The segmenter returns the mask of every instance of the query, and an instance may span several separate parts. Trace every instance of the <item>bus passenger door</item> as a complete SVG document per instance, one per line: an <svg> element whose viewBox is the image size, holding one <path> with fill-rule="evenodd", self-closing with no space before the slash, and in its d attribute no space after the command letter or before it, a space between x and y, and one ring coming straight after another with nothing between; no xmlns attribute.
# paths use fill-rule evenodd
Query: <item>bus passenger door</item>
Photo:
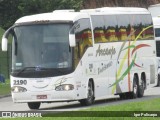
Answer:
<svg viewBox="0 0 160 120"><path fill-rule="evenodd" d="M96 84L95 89L95 95L98 97L103 97L101 98L106 97L107 94L108 96L108 86L109 88L108 83L108 68L107 70L108 61L104 61L98 60L96 63L97 69L97 73L95 77L95 86Z"/></svg>

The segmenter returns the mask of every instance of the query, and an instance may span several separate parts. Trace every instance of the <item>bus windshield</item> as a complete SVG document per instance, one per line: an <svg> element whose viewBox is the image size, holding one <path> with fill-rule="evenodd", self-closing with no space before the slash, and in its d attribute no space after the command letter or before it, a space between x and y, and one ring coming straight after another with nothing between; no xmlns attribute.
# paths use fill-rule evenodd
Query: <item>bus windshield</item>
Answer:
<svg viewBox="0 0 160 120"><path fill-rule="evenodd" d="M69 45L69 31L72 25L68 24L64 24L60 23L62 24L50 24L32 25L18 26L14 28L13 40L12 45L12 75L15 76L19 76L28 77L26 76L35 77L45 77L59 75L66 74L72 70L72 53L71 49Z"/></svg>

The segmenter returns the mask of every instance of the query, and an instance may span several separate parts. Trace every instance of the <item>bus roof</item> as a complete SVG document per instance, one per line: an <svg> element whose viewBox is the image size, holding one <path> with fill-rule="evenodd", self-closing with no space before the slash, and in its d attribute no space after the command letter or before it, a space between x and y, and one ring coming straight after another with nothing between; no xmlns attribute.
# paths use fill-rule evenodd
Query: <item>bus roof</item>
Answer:
<svg viewBox="0 0 160 120"><path fill-rule="evenodd" d="M49 13L47 13L38 14L27 16L25 16L19 19L15 22L16 24L21 23L37 22L40 21L38 22L43 21L41 22L46 21L60 21L58 22L62 21L60 22L67 21L73 21L73 22L80 18L87 18L89 17L87 13L72 12L72 11L67 12L63 10L62 11L58 10L57 12L57 10Z"/></svg>
<svg viewBox="0 0 160 120"><path fill-rule="evenodd" d="M150 14L150 13L147 9L143 8L133 7L104 7L100 8L92 9L87 9L81 10L81 12L85 12L94 13L95 12L100 13L100 11L103 15L104 13L111 14Z"/></svg>
<svg viewBox="0 0 160 120"><path fill-rule="evenodd" d="M72 10L56 10L50 13L45 13L33 15L27 16L25 16L21 18L16 21L16 24L21 23L35 22L42 21L40 22L47 21L71 21L73 22L79 19L84 18L89 18L89 15L101 15L105 14L103 15L112 14L150 14L150 13L147 9L143 8L131 7L101 7L103 8L89 9L84 9L79 11L81 12L74 12L74 10L70 9Z"/></svg>

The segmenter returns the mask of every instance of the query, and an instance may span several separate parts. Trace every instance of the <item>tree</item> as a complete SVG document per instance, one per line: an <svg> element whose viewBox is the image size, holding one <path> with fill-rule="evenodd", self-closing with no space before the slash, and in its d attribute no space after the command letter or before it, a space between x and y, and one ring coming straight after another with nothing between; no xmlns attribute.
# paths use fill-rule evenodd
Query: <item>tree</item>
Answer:
<svg viewBox="0 0 160 120"><path fill-rule="evenodd" d="M81 5L83 1L84 0L0 0L0 27L1 27L6 30L7 29L19 18L23 16L34 14L42 13L47 12L51 12L56 9L73 9L77 10L80 9Z"/></svg>
<svg viewBox="0 0 160 120"><path fill-rule="evenodd" d="M17 17L18 16L20 15L20 11L17 10L17 5L19 1L17 0L1 0L0 3L0 27L4 28L2 29L7 29L9 25L10 26Z"/></svg>
<svg viewBox="0 0 160 120"><path fill-rule="evenodd" d="M92 9L90 8L105 7L113 6L122 7L146 7L146 8L150 5L156 4L160 3L160 0L83 0L83 8Z"/></svg>

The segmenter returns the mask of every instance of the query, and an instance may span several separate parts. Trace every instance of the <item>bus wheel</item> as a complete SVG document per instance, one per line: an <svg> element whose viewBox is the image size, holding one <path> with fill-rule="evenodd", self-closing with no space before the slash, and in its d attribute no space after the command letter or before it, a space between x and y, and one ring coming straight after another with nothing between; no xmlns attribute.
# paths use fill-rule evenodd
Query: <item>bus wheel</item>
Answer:
<svg viewBox="0 0 160 120"><path fill-rule="evenodd" d="M135 74L133 81L133 91L129 94L132 96L130 96L133 100L133 98L137 98L138 94L138 79L136 75Z"/></svg>
<svg viewBox="0 0 160 120"><path fill-rule="evenodd" d="M140 97L138 98L143 97L144 93L145 85L144 78L142 78L142 82L140 86L138 86L138 97Z"/></svg>
<svg viewBox="0 0 160 120"><path fill-rule="evenodd" d="M87 98L85 99L83 99L79 101L81 105L86 106L93 104L94 100L94 92L93 85L91 81L89 81L88 85L88 89Z"/></svg>
<svg viewBox="0 0 160 120"><path fill-rule="evenodd" d="M126 93L122 93L120 94L119 95L121 100L126 99Z"/></svg>
<svg viewBox="0 0 160 120"><path fill-rule="evenodd" d="M28 107L31 109L39 109L41 103L39 102L28 102Z"/></svg>

